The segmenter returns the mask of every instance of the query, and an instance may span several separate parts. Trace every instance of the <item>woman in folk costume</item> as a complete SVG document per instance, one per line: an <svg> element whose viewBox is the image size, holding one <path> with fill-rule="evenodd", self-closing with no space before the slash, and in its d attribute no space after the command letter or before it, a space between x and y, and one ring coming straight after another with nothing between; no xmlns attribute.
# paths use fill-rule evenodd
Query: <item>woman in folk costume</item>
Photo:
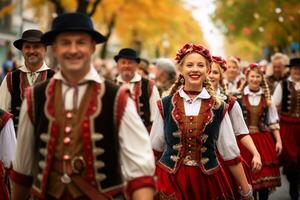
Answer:
<svg viewBox="0 0 300 200"><path fill-rule="evenodd" d="M225 75L224 79L224 83L226 84L228 91L229 94L236 96L240 94L243 86L245 82L245 78L244 78L242 73L241 72L241 62L240 58L233 56L227 60L227 69L225 73L223 74Z"/></svg>
<svg viewBox="0 0 300 200"><path fill-rule="evenodd" d="M7 180L6 174L8 170L11 166L12 158L14 154L16 145L16 136L13 124L12 114L9 113L4 111L5 110L0 109L0 199L3 200L9 200L9 194L5 181L6 178Z"/></svg>
<svg viewBox="0 0 300 200"><path fill-rule="evenodd" d="M243 113L240 106L235 97L228 94L226 86L223 81L223 74L227 68L226 61L221 57L216 56L212 56L212 64L210 72L208 77L215 91L217 96L222 100L226 102L228 106L228 113L231 120L232 125L234 133L237 139L237 142L245 146L246 149L251 152L252 155L251 168L254 173L260 170L262 165L260 155L253 142L250 135L246 124L243 117ZM249 182L251 182L251 173L250 168L244 160L242 160L243 166L247 176ZM228 175L230 176L228 168L224 164L224 168L225 168ZM235 184L233 179L231 181L233 185L233 189L236 189ZM234 195L238 196L237 189Z"/></svg>
<svg viewBox="0 0 300 200"><path fill-rule="evenodd" d="M277 111L275 105L271 102L270 92L262 69L258 64L254 63L249 65L245 70L246 79L247 81L240 99L239 99L243 112L246 123L253 141L260 154L262 162L262 169L258 172L252 174L253 182L252 180L253 189L258 192L259 200L268 199L269 190L281 185L280 173L278 165L278 157L282 150L282 144L279 132L279 120ZM241 144L240 147L241 153L246 162L250 164L252 159L251 153Z"/></svg>
<svg viewBox="0 0 300 200"><path fill-rule="evenodd" d="M207 76L210 69L211 61L211 57L208 49L200 45L194 44L185 44L177 53L176 60L180 74L177 80L171 90L170 94L157 103L160 111L155 117L150 136L153 148L157 158L157 165L156 174L158 178L157 186L158 188L158 199L199 200L234 199L233 193L227 178L221 166L218 161L216 153L217 149L225 162L229 165L230 170L233 174L237 181L241 186L240 192L245 199L252 199L252 188L248 183L240 161L240 153L233 132L229 116L226 110L225 103L216 97Z"/></svg>

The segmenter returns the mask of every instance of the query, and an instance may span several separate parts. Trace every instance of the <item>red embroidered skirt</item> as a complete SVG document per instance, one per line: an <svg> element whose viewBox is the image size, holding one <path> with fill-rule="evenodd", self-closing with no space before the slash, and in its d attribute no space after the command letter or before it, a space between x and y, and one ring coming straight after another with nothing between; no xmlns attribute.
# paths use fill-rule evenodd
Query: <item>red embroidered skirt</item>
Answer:
<svg viewBox="0 0 300 200"><path fill-rule="evenodd" d="M258 172L252 174L252 185L254 190L265 188L271 188L276 187L281 185L280 172L278 162L278 158L275 147L275 143L273 138L270 132L260 132L258 133L253 133L249 134L251 137L257 149L260 154L262 162L262 169ZM245 159L245 160L248 165L251 166L252 158L252 154L242 145L238 142L242 157Z"/></svg>
<svg viewBox="0 0 300 200"><path fill-rule="evenodd" d="M221 168L213 174L209 175L204 174L199 167L181 165L178 170L175 174L171 174L157 164L156 175L158 179L157 184L158 194L156 199L165 200L223 200L230 200L234 198L230 184L222 168Z"/></svg>
<svg viewBox="0 0 300 200"><path fill-rule="evenodd" d="M0 160L0 200L9 200L10 198L9 199L9 194L6 184L4 182L4 167L1 162Z"/></svg>
<svg viewBox="0 0 300 200"><path fill-rule="evenodd" d="M299 170L300 165L299 161L300 157L300 119L298 118L294 118L283 115L282 115L280 119L280 132L283 145L283 150L281 155L280 158L281 163L287 170L292 169L298 168Z"/></svg>

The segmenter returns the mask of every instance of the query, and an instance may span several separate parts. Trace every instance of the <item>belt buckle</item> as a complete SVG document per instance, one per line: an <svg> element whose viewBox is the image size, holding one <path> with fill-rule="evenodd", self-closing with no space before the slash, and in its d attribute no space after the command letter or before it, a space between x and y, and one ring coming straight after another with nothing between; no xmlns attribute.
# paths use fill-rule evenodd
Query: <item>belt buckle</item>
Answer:
<svg viewBox="0 0 300 200"><path fill-rule="evenodd" d="M72 171L76 174L78 174L82 172L86 166L86 163L83 157L81 156L78 156L74 157L71 161L71 165Z"/></svg>

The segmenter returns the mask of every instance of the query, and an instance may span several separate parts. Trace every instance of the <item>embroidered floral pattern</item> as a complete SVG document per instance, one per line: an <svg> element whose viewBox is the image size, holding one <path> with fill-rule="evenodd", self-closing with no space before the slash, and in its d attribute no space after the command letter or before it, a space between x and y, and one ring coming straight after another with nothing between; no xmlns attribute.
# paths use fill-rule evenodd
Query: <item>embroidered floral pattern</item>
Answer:
<svg viewBox="0 0 300 200"><path fill-rule="evenodd" d="M212 62L219 64L223 71L224 73L227 69L226 59L225 61L222 57L218 56L212 56Z"/></svg>
<svg viewBox="0 0 300 200"><path fill-rule="evenodd" d="M186 54L191 53L193 52L198 53L205 57L211 64L212 60L209 50L203 46L198 44L187 43L180 49L178 51L175 58L176 62L179 63Z"/></svg>

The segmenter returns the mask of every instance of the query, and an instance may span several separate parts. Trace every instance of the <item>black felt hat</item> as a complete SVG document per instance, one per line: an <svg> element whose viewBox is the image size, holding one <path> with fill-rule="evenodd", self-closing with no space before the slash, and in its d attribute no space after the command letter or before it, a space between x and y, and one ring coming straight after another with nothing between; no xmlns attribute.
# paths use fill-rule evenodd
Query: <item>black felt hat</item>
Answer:
<svg viewBox="0 0 300 200"><path fill-rule="evenodd" d="M21 38L13 42L13 44L17 49L21 50L22 48L23 43L26 42L41 42L41 38L43 34L40 30L33 29L29 29L29 30L24 31L22 34Z"/></svg>
<svg viewBox="0 0 300 200"><path fill-rule="evenodd" d="M290 58L290 62L288 66L289 67L300 67L300 58L292 58L291 60Z"/></svg>
<svg viewBox="0 0 300 200"><path fill-rule="evenodd" d="M137 63L140 63L140 59L137 55L137 53L134 49L128 48L124 48L120 50L118 54L119 55L114 56L114 60L117 62L120 58L124 58L134 60L136 60Z"/></svg>
<svg viewBox="0 0 300 200"><path fill-rule="evenodd" d="M53 20L51 30L45 33L42 37L42 42L47 45L51 45L54 41L57 35L64 32L85 32L91 35L95 42L97 43L101 43L106 41L106 38L101 34L94 29L93 24L93 23L90 17L84 14L80 13L66 13L60 15Z"/></svg>

